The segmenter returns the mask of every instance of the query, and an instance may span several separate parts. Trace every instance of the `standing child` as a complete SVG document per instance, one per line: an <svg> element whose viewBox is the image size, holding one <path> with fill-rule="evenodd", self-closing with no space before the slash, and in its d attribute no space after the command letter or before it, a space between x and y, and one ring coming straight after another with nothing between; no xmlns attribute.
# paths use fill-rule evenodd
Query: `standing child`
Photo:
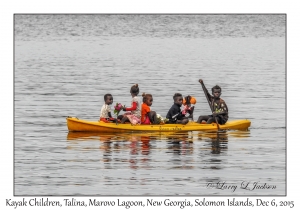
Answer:
<svg viewBox="0 0 300 210"><path fill-rule="evenodd" d="M182 94L178 93L175 93L173 97L174 103L167 113L166 118L168 119L168 123L171 124L187 124L189 119L185 118L185 114L182 114L181 109L180 109L182 105L183 101L183 99Z"/></svg>
<svg viewBox="0 0 300 210"><path fill-rule="evenodd" d="M199 116L197 123L202 123L202 121L206 121L206 124L209 124L213 122L217 122L215 121L216 119L218 123L222 125L226 123L228 119L228 108L224 100L220 98L221 94L221 87L217 85L212 88L212 94L214 95L210 95L204 84L202 79L199 80L199 81L203 88L204 92L206 95L210 104L213 113L211 114L213 115L207 115Z"/></svg>
<svg viewBox="0 0 300 210"><path fill-rule="evenodd" d="M120 116L121 120L122 118L121 123L125 123L126 121L130 121L131 123L135 125L140 123L141 111L140 107L141 105L139 98L137 96L139 93L139 89L138 84L136 84L131 87L130 91L132 98L132 106L128 108L127 109L124 105L123 110L123 111L127 111L126 113Z"/></svg>
<svg viewBox="0 0 300 210"><path fill-rule="evenodd" d="M142 95L143 99L143 102L141 110L141 124L157 124L157 118L156 113L155 111L151 111L150 106L152 105L153 99L152 95L151 94L147 94L143 93Z"/></svg>
<svg viewBox="0 0 300 210"><path fill-rule="evenodd" d="M104 97L105 104L102 107L100 113L100 120L98 121L102 121L107 123L108 122L114 122L117 120L114 118L112 118L111 111L111 106L110 106L113 102L113 98L111 94L105 94Z"/></svg>

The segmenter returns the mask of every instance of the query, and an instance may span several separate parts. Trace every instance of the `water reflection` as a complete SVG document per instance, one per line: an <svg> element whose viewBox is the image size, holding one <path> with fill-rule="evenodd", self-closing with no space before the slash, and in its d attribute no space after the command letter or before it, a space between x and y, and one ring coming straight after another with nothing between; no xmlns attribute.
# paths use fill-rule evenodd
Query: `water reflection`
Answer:
<svg viewBox="0 0 300 210"><path fill-rule="evenodd" d="M227 150L228 148L228 134L225 132L215 132L213 133L206 133L204 136L209 138L209 140L208 142L211 148L211 153L214 154L219 154L223 151Z"/></svg>
<svg viewBox="0 0 300 210"><path fill-rule="evenodd" d="M104 134L94 133L68 132L67 139L69 144L74 146L68 146L69 149L82 148L86 150L88 147L91 151L95 151L95 139L100 144L97 148L99 155L99 149L101 153L101 160L105 169L128 167L132 169L137 169L141 168L148 169L156 169L162 166L171 169L192 169L198 166L201 161L200 168L205 169L222 169L222 163L226 162L226 157L229 143L229 139L240 138L246 138L250 136L250 131L227 131L225 132L193 132L171 133L102 133ZM84 147L85 143L93 146ZM162 157L157 161L157 156Z"/></svg>
<svg viewBox="0 0 300 210"><path fill-rule="evenodd" d="M212 154L220 154L222 150L226 150L228 147L228 138L246 138L250 137L250 131L226 131L224 132L192 132L170 133L102 133L104 134L96 133L74 132L69 132L67 135L67 140L72 140L72 142L76 141L77 145L81 141L99 140L101 143L100 149L108 153L115 152L119 152L122 150L130 149L130 154L135 155L140 153L143 155L149 155L151 151L151 142L155 142L155 140L166 141L168 150L167 153L172 153L180 155L185 155L193 152L193 141L203 141L207 144L204 144L205 148L210 148Z"/></svg>
<svg viewBox="0 0 300 210"><path fill-rule="evenodd" d="M188 155L193 153L193 136L188 134L190 133L188 132L184 132L186 133L177 133L173 135L168 135L167 138L167 153L172 153L178 155Z"/></svg>

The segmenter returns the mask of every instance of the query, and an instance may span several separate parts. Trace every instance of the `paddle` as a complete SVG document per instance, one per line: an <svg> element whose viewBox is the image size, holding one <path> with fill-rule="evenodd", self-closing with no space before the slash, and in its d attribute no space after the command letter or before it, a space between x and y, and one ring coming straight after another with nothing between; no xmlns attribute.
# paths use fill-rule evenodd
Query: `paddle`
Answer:
<svg viewBox="0 0 300 210"><path fill-rule="evenodd" d="M206 93L205 92L203 83L200 82L201 79L199 79L199 82L201 85L205 95L210 108L212 113L213 113L213 108L210 102ZM220 127L217 120L215 116L213 116L216 123L217 124L218 132L221 131Z"/></svg>

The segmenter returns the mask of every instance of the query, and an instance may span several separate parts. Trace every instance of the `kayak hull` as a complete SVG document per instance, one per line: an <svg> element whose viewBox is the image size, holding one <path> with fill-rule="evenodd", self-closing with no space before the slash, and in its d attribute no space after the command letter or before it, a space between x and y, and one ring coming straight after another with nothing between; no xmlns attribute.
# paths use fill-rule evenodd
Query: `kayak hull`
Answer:
<svg viewBox="0 0 300 210"><path fill-rule="evenodd" d="M124 132L153 132L151 131L160 132L170 132L193 131L209 131L218 130L217 123L207 124L199 124L195 122L190 122L186 125L176 124L152 125L138 125L114 123L107 123L100 121L92 121L82 120L75 117L67 117L67 126L69 131L76 132L99 132L103 133ZM248 119L241 120L234 120L230 121L223 125L219 125L221 130L246 130L250 127L251 123Z"/></svg>

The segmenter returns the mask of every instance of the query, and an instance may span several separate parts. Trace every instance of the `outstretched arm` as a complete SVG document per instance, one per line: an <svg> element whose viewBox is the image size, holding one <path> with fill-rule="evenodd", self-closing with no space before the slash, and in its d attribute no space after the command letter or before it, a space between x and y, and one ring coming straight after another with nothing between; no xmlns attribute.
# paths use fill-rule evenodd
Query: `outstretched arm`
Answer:
<svg viewBox="0 0 300 210"><path fill-rule="evenodd" d="M204 93L207 97L211 104L212 98L212 97L209 93L207 89L204 84L203 80L201 79L199 79L199 82L202 86Z"/></svg>
<svg viewBox="0 0 300 210"><path fill-rule="evenodd" d="M137 103L136 102L132 102L132 107L126 108L124 106L123 111L132 111L137 109Z"/></svg>

